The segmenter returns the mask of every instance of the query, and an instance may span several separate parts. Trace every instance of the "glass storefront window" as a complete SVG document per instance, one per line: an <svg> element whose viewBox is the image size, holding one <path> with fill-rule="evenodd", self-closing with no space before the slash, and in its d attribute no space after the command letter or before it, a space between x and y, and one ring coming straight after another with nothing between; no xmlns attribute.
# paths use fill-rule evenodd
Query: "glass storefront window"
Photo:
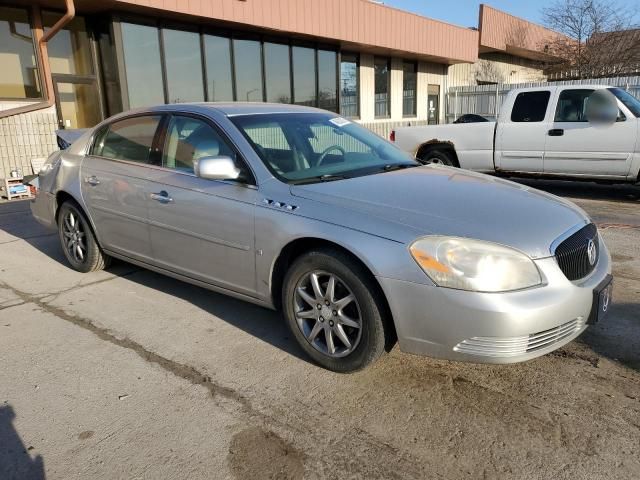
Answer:
<svg viewBox="0 0 640 480"><path fill-rule="evenodd" d="M358 65L358 57L356 54L342 53L340 67L340 81L339 85L340 91L340 112L342 116L354 118L359 116L359 88Z"/></svg>
<svg viewBox="0 0 640 480"><path fill-rule="evenodd" d="M264 50L266 95L268 102L287 103L291 103L291 86L290 67L289 46L280 44L268 43L264 43Z"/></svg>
<svg viewBox="0 0 640 480"><path fill-rule="evenodd" d="M416 116L417 78L417 64L414 62L409 62L405 61L403 64L403 116L408 117Z"/></svg>
<svg viewBox="0 0 640 480"><path fill-rule="evenodd" d="M90 75L94 73L89 35L87 31L86 23L84 18L76 16L61 30L56 35L51 38L47 44L47 49L52 73L57 74ZM62 14L51 12L43 12L43 23L46 31L50 29L62 16Z"/></svg>
<svg viewBox="0 0 640 480"><path fill-rule="evenodd" d="M255 101L259 102L263 101L262 76L261 46L259 41L235 39L233 41L236 88L236 101Z"/></svg>
<svg viewBox="0 0 640 480"><path fill-rule="evenodd" d="M318 50L318 107L330 111L337 112L337 56L336 52L330 51Z"/></svg>
<svg viewBox="0 0 640 480"><path fill-rule="evenodd" d="M204 92L202 62L199 33L195 32L162 29L165 60L168 99L168 103L176 103L204 101Z"/></svg>
<svg viewBox="0 0 640 480"><path fill-rule="evenodd" d="M20 99L41 97L35 50L27 11L23 9L4 7L0 7L0 98Z"/></svg>
<svg viewBox="0 0 640 480"><path fill-rule="evenodd" d="M157 28L148 26L126 23L121 23L122 38L129 104L129 108L142 107L165 103L164 95L158 33Z"/></svg>
<svg viewBox="0 0 640 480"><path fill-rule="evenodd" d="M390 63L388 58L374 57L374 64L375 86L375 105L374 112L376 118L385 118L390 116Z"/></svg>
<svg viewBox="0 0 640 480"><path fill-rule="evenodd" d="M292 47L293 73L294 99L294 103L299 105L316 106L316 73L315 50L310 48L298 47Z"/></svg>
<svg viewBox="0 0 640 480"><path fill-rule="evenodd" d="M204 43L207 78L207 95L208 101L233 101L233 90L231 66L231 52L230 39L223 37L204 35Z"/></svg>

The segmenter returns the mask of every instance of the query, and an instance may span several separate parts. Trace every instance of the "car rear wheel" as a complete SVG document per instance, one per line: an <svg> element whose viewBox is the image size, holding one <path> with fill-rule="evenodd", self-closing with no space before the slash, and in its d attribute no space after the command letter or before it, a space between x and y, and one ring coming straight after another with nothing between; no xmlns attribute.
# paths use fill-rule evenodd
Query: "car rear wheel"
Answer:
<svg viewBox="0 0 640 480"><path fill-rule="evenodd" d="M285 276L282 302L285 318L292 333L304 351L319 365L337 372L351 372L359 370L374 362L385 352L385 309L370 275L359 263L340 251L328 249L308 252L294 262Z"/></svg>
<svg viewBox="0 0 640 480"><path fill-rule="evenodd" d="M441 150L432 150L423 155L422 160L426 164L436 164L450 166L454 167L458 167L457 161L455 159L451 154L445 151Z"/></svg>
<svg viewBox="0 0 640 480"><path fill-rule="evenodd" d="M85 273L104 269L110 261L110 257L103 253L100 248L90 227L85 215L75 202L67 201L59 208L58 219L58 225L59 237L64 254L68 261L75 270Z"/></svg>

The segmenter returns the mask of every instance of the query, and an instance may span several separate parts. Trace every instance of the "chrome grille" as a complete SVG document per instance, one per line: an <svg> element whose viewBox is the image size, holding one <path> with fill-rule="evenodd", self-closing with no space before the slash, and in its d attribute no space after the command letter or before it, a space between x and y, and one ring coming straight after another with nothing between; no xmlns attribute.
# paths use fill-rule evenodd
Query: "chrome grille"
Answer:
<svg viewBox="0 0 640 480"><path fill-rule="evenodd" d="M599 257L599 246L597 229L594 224L589 224L584 227L560 243L555 250L555 256L560 268L568 279L572 281L581 279L591 273L597 264ZM594 243L596 252L595 261L592 265L589 259L588 250L591 240Z"/></svg>
<svg viewBox="0 0 640 480"><path fill-rule="evenodd" d="M578 318L554 328L519 337L475 337L463 341L454 347L454 351L474 355L496 357L509 357L521 355L531 352L546 348L554 344L561 342L584 328L585 324L583 317Z"/></svg>

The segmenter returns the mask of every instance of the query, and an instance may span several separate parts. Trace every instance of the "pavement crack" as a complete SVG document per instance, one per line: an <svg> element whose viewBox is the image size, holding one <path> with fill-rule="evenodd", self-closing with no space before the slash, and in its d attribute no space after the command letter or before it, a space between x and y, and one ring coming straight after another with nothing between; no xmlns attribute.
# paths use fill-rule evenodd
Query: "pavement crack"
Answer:
<svg viewBox="0 0 640 480"><path fill-rule="evenodd" d="M22 302L15 304L8 305L4 306L0 305L0 311L16 307L20 306L25 304L27 302L22 301Z"/></svg>
<svg viewBox="0 0 640 480"><path fill-rule="evenodd" d="M134 352L145 361L157 365L166 371L195 385L201 386L207 389L212 397L222 397L240 404L243 409L249 413L259 414L253 408L247 398L230 388L216 384L212 381L211 377L190 366L168 359L149 350L140 344L126 337L120 339L109 330L96 325L86 318L70 314L63 309L49 304L37 296L19 290L1 281L0 287L10 290L25 303L31 303L59 318L90 332L100 339L122 348L130 350Z"/></svg>

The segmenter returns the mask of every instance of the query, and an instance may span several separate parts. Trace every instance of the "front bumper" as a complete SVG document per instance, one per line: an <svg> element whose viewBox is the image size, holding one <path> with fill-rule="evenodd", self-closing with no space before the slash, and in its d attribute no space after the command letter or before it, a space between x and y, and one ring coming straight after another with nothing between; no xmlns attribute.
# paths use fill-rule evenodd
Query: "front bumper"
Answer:
<svg viewBox="0 0 640 480"><path fill-rule="evenodd" d="M581 334L586 328L593 301L593 290L611 273L611 259L604 242L600 239L600 258L594 271L586 278L572 283L566 278L553 257L536 260L545 282L544 286L508 293L476 293L378 277L392 311L401 350L410 353L452 360L482 363L514 363L529 360L550 352L569 342Z"/></svg>

